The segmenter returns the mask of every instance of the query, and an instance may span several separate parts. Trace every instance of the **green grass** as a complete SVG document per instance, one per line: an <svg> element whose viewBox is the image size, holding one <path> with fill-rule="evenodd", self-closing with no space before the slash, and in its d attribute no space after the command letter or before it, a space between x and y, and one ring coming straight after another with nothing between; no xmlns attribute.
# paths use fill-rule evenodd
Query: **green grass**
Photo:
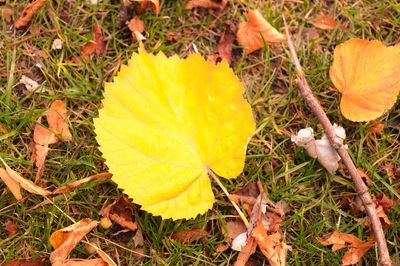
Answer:
<svg viewBox="0 0 400 266"><path fill-rule="evenodd" d="M0 123L6 130L0 133L0 155L14 169L27 178L34 179L35 173L30 162L33 127L53 100L61 99L68 105L70 129L75 140L71 143L61 143L51 146L42 180L47 186L60 186L96 173L107 171L96 143L92 121L101 105L103 82L111 80L118 69L118 62L126 63L138 45L132 41L127 27L117 28L116 20L119 9L118 1L105 0L96 6L82 1L48 1L34 18L31 30L14 30L1 19L0 44L0 72L7 71L8 75L0 78ZM316 4L312 1L231 1L222 15L201 10L194 12L185 11L182 1L163 0L160 15L155 17L150 10L139 17L146 23L146 48L153 52L162 51L169 55L176 53L184 57L193 51L193 43L204 56L212 54L224 29L224 20L231 20L236 24L244 19L246 9L257 8L276 27L282 29L284 13L295 39L296 48L310 84L331 120L345 126L350 153L356 165L364 169L374 182L370 189L373 196L383 192L389 197L399 199L400 181L388 175L382 167L386 163L400 163L399 128L387 128L378 136L369 133L367 124L350 122L342 117L338 108L339 96L329 79L328 71L331 63L334 46L352 37L381 40L388 44L396 44L400 36L400 5L395 1L336 1L332 4ZM352 183L345 169L332 176L326 173L315 160L310 159L303 150L290 143L290 135L308 125L321 133L321 127L301 98L294 82L296 76L285 45L270 46L248 56L243 56L241 48L235 43L233 68L247 86L246 96L252 104L259 131L250 142L244 173L235 180L222 180L230 192L261 179L270 200L286 199L292 209L283 221L287 244L293 247L288 256L288 265L339 265L343 252L335 253L317 243L316 238L333 230L352 233L366 240L370 232L353 219L363 215L353 215L338 203L346 193L355 193ZM93 230L89 237L100 237L101 247L121 265L233 265L237 253L230 250L217 254L215 246L224 242L223 227L236 213L215 183L213 189L216 199L213 209L195 219L175 222L161 219L136 209L135 217L143 232L145 241L144 250L149 257L138 258L129 233L116 234L118 228ZM78 221L83 218L100 219L98 211L122 194L111 180L90 183L70 192L53 198L54 204L33 208L44 200L41 196L28 195L23 202L17 203L5 186L0 182L0 262L18 258L48 256L52 249L48 240L52 232L71 224L68 215ZM87 64L79 65L71 62L72 57L80 55L80 47L91 39L92 27L95 22L99 23L108 39L106 55L94 56ZM316 30L319 36L315 39L306 38L314 27L311 20L321 12L335 17L348 28L347 32L338 29L332 31ZM385 230L391 255L398 260L400 256L399 229L400 208L396 205L388 216L394 224ZM203 227L212 233L205 241L197 240L183 246L170 238L173 232ZM18 82L22 75L41 81L47 92L41 93L28 93ZM378 122L388 125L400 118L399 104L391 112L381 117ZM19 226L17 234L8 238L3 225L9 219ZM372 248L363 259L362 265L376 265L376 251ZM62 51L50 51L51 42L57 37L65 41ZM18 15L28 0L6 4ZM83 258L90 257L80 243L71 255ZM260 251L251 258L259 266L266 260ZM168 33L177 33L181 37L175 41L167 41ZM44 52L46 57L37 56L32 46ZM34 26L40 30L40 35L34 35ZM27 39L15 46L11 43Z"/></svg>

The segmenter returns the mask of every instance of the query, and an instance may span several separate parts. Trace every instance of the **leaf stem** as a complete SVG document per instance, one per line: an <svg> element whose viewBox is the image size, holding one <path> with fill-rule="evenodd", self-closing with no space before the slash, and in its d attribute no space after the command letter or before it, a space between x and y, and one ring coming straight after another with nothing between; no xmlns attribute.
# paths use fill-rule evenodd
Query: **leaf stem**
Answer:
<svg viewBox="0 0 400 266"><path fill-rule="evenodd" d="M230 194L215 173L209 168L207 168L207 171L209 175L210 176L215 180L220 187L229 200L232 204L238 213L240 217L244 223L247 229L249 227L249 223L247 219L244 214L236 203L237 202L232 201L230 197Z"/></svg>

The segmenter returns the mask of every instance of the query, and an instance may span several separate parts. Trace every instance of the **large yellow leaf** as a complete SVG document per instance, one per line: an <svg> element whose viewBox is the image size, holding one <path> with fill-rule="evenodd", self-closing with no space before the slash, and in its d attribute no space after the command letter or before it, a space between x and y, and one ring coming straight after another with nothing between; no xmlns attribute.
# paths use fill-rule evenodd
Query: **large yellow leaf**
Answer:
<svg viewBox="0 0 400 266"><path fill-rule="evenodd" d="M333 83L342 95L340 106L342 114L348 119L354 121L366 121L376 119L393 106L396 100L400 90L400 49L396 47L387 47L379 41L370 41L359 39L351 39L337 46L334 52L334 60L330 70L330 76Z"/></svg>
<svg viewBox="0 0 400 266"><path fill-rule="evenodd" d="M143 209L155 215L174 219L191 218L211 208L214 200L208 175L210 169L224 178L234 178L240 174L244 165L246 145L255 128L250 106L243 98L244 89L242 84L229 67L226 62L216 65L206 61L198 54L192 54L186 60L175 56L168 58L162 53L151 55L140 49L140 54L134 54L128 65L122 67L120 72L113 82L105 85L103 105L98 118L94 120L98 140L101 150L115 182Z"/></svg>

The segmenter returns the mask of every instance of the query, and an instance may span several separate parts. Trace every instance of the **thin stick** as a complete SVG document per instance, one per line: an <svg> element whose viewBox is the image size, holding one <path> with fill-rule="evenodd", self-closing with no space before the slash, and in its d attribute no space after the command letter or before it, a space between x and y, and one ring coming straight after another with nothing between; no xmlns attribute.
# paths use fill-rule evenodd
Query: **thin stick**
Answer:
<svg viewBox="0 0 400 266"><path fill-rule="evenodd" d="M298 77L296 81L302 96L304 100L312 111L316 116L323 127L326 134L332 146L335 148L344 164L348 170L352 178L355 185L355 188L361 200L370 219L375 236L378 248L380 265L388 266L392 265L389 254L384 233L374 205L373 203L367 187L363 181L347 150L346 146L336 141L336 136L331 123L316 97L314 96L306 79L298 58L284 17L283 17L289 50L295 66Z"/></svg>
<svg viewBox="0 0 400 266"><path fill-rule="evenodd" d="M249 223L247 219L244 214L239 207L235 202L231 200L230 195L226 188L221 182L211 169L207 169L208 173L217 183L223 191L230 201L238 213L240 217L244 223L247 229L249 227Z"/></svg>

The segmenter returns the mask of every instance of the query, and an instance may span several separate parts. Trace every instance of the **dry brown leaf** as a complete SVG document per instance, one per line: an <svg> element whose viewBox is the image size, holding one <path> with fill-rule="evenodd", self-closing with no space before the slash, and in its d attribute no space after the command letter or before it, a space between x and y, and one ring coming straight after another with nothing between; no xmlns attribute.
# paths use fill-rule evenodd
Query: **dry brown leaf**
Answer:
<svg viewBox="0 0 400 266"><path fill-rule="evenodd" d="M135 222L133 222L133 211L132 204L128 197L125 195L112 203L101 210L100 210L99 214L105 217L107 217L111 220L123 227L131 230L134 231L138 228Z"/></svg>
<svg viewBox="0 0 400 266"><path fill-rule="evenodd" d="M0 8L0 16L3 17L6 22L9 23L11 22L13 15L13 10L10 8L9 8L4 7Z"/></svg>
<svg viewBox="0 0 400 266"><path fill-rule="evenodd" d="M370 247L374 246L375 242L375 238L371 238L366 242L362 241L353 235L351 234L342 233L337 231L333 231L333 232L325 236L317 239L319 243L325 246L332 245L332 250L335 251L339 250L343 248L350 248L344 255L342 259L342 265L349 265L356 264L362 257L367 251Z"/></svg>
<svg viewBox="0 0 400 266"><path fill-rule="evenodd" d="M242 233L247 231L247 229L243 222L241 221L230 221L226 223L227 230L227 234L229 238L229 242L236 238L238 235Z"/></svg>
<svg viewBox="0 0 400 266"><path fill-rule="evenodd" d="M67 110L65 105L63 101L59 100L55 100L51 105L46 115L47 120L49 125L49 128L57 134L59 134L66 141L72 141L72 136L69 130L68 124L66 122L67 114Z"/></svg>
<svg viewBox="0 0 400 266"><path fill-rule="evenodd" d="M245 266L249 259L252 254L255 253L257 246L255 239L251 236L250 235L245 246L240 252L238 255L236 262L235 261L234 266Z"/></svg>
<svg viewBox="0 0 400 266"><path fill-rule="evenodd" d="M373 183L373 182L369 176L360 168L357 168L357 170L362 179L363 179L364 183L366 183L367 186L371 186Z"/></svg>
<svg viewBox="0 0 400 266"><path fill-rule="evenodd" d="M31 259L15 259L11 261L1 264L1 266L45 266L46 264L47 257L41 257L33 260Z"/></svg>
<svg viewBox="0 0 400 266"><path fill-rule="evenodd" d="M256 227L252 230L252 235L256 241L260 249L264 255L268 260L271 266L281 266L285 265L287 252L287 247L285 243L283 243L282 237L280 233L268 234L264 227L261 223L257 223Z"/></svg>
<svg viewBox="0 0 400 266"><path fill-rule="evenodd" d="M368 132L375 134L380 134L384 128L385 127L384 124L380 123L372 123L372 125L369 129L368 127Z"/></svg>
<svg viewBox="0 0 400 266"><path fill-rule="evenodd" d="M235 29L233 23L227 23L223 34L215 50L219 54L221 58L226 60L230 65L232 61L232 49L233 43L235 40Z"/></svg>
<svg viewBox="0 0 400 266"><path fill-rule="evenodd" d="M239 28L237 34L237 39L239 44L244 47L244 51L245 55L249 54L255 51L264 47L264 42L270 44L282 42L286 40L285 35L279 32L270 24L265 20L258 10L252 10L247 13L248 22L243 22L239 24Z"/></svg>
<svg viewBox="0 0 400 266"><path fill-rule="evenodd" d="M208 231L203 228L194 228L192 229L179 231L174 233L171 235L171 239L172 239L182 244L188 244L194 241L201 240L199 241L205 242L210 235Z"/></svg>
<svg viewBox="0 0 400 266"><path fill-rule="evenodd" d="M46 196L52 193L51 192L36 185L31 181L22 177L16 172L9 167L4 160L0 157L0 161L2 161L5 167L8 174L14 181L18 182L20 186L26 190L31 193L40 195L45 196Z"/></svg>
<svg viewBox="0 0 400 266"><path fill-rule="evenodd" d="M335 29L338 25L340 25L340 29L344 31L347 31L347 28L339 23L337 21L330 17L323 15L319 15L318 17L314 19L313 24L318 28L326 30L331 30Z"/></svg>
<svg viewBox="0 0 400 266"><path fill-rule="evenodd" d="M72 266L81 265L89 266L100 265L107 265L107 263L102 259L85 260L77 259L68 259L69 254L73 249L81 240L84 236L97 226L98 222L88 219L84 219L76 223L67 227L56 231L51 234L50 239L50 243L55 249L50 255L50 261L52 264L52 266L63 266L68 265Z"/></svg>
<svg viewBox="0 0 400 266"><path fill-rule="evenodd" d="M391 208L397 204L397 200L392 199L388 199L386 195L382 192L381 192L376 199L377 203L382 206L385 212L391 211L390 210Z"/></svg>
<svg viewBox="0 0 400 266"><path fill-rule="evenodd" d="M5 183L7 187L13 195L17 200L21 200L22 199L22 195L20 190L20 186L18 182L13 179L7 172L4 168L0 168L0 179Z"/></svg>
<svg viewBox="0 0 400 266"><path fill-rule="evenodd" d="M54 195L64 193L76 188L77 187L93 180L102 179L107 179L112 177L112 174L110 173L102 173L94 175L81 179L66 185L62 187L56 189L52 194Z"/></svg>
<svg viewBox="0 0 400 266"><path fill-rule="evenodd" d="M26 5L23 11L21 16L19 18L15 23L15 28L18 29L27 26L29 22L33 19L33 17L39 10L44 4L47 1L45 0L38 0Z"/></svg>
<svg viewBox="0 0 400 266"><path fill-rule="evenodd" d="M127 23L128 27L132 33L132 36L133 40L136 40L136 37L135 32L143 33L145 29L145 25L143 21L137 16L136 16L133 18L128 22Z"/></svg>
<svg viewBox="0 0 400 266"><path fill-rule="evenodd" d="M188 10L199 7L203 8L212 9L218 9L222 10L226 7L228 0L214 0L216 1L210 0L192 0L186 4L185 9L189 9Z"/></svg>
<svg viewBox="0 0 400 266"><path fill-rule="evenodd" d="M141 2L141 4L138 10L139 14L143 13L146 9L150 6L154 14L157 15L159 14L160 4L159 0L135 0L133 1L140 2Z"/></svg>
<svg viewBox="0 0 400 266"><path fill-rule="evenodd" d="M107 53L106 52L106 45L100 24L96 22L94 25L93 35L92 37L92 41L88 43L81 47L82 57L85 62L89 61L92 53L96 53L98 55Z"/></svg>
<svg viewBox="0 0 400 266"><path fill-rule="evenodd" d="M10 220L8 219L5 224L5 229L7 233L7 236L10 237L11 237L16 234L18 229L18 225L17 225Z"/></svg>

